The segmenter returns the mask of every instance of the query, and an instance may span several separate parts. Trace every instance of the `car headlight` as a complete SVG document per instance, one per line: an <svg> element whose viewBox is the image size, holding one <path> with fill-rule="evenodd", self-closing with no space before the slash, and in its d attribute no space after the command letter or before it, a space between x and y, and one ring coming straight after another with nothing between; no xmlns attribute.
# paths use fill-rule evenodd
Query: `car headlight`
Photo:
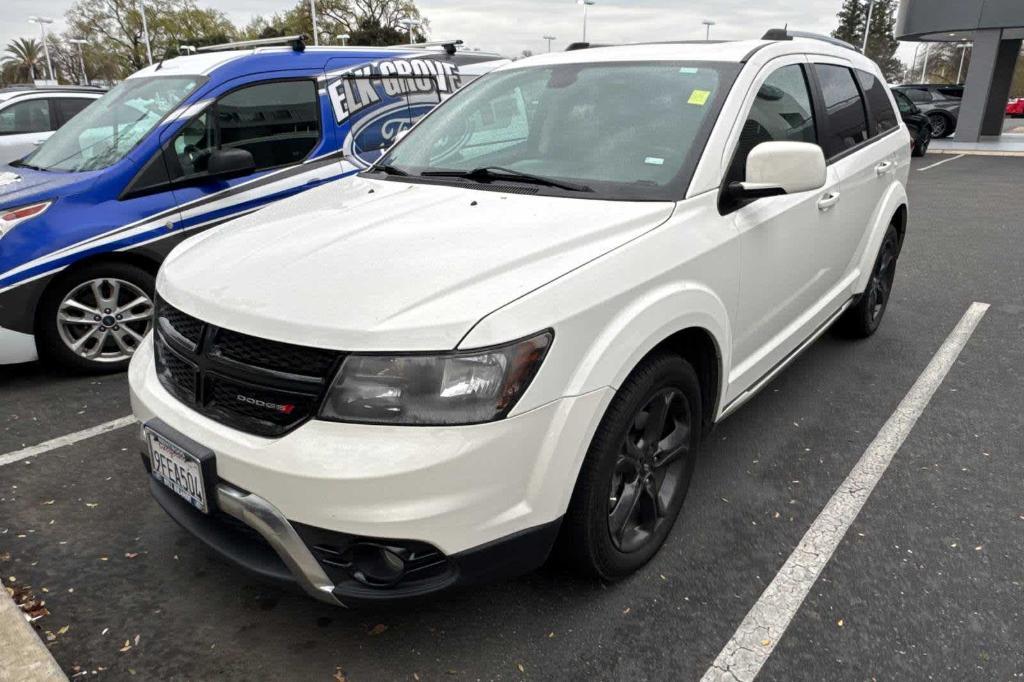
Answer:
<svg viewBox="0 0 1024 682"><path fill-rule="evenodd" d="M402 425L462 425L486 422L505 417L532 381L552 341L553 333L547 330L532 337L495 348L435 354L351 355L345 359L326 397L320 412L320 418L334 421Z"/></svg>
<svg viewBox="0 0 1024 682"><path fill-rule="evenodd" d="M51 205L51 201L45 201L6 210L0 209L0 239L17 225L31 218L39 216Z"/></svg>

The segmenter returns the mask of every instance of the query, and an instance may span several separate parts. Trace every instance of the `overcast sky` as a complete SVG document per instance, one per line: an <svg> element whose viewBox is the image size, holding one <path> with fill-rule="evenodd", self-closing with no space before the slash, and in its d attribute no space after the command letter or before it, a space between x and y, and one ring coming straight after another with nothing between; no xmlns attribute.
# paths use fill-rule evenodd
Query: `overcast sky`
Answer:
<svg viewBox="0 0 1024 682"><path fill-rule="evenodd" d="M723 39L760 37L766 28L788 25L805 30L827 32L833 28L841 0L599 0L589 9L588 38L595 42L629 42L645 40L695 39L704 37L703 18L717 21L711 35ZM499 51L513 57L526 48L538 52L546 50L545 34L557 36L554 46L556 50L582 37L582 8L573 0L417 0L417 4L432 24L431 36L437 38L462 38L472 45ZM39 36L39 26L26 22L29 15L38 14L54 18L56 22L49 28L64 29L62 18L73 0L0 0L0 46L4 46L13 38ZM221 8L236 24L245 24L254 14L269 14L292 6L290 0L198 0L201 6Z"/></svg>

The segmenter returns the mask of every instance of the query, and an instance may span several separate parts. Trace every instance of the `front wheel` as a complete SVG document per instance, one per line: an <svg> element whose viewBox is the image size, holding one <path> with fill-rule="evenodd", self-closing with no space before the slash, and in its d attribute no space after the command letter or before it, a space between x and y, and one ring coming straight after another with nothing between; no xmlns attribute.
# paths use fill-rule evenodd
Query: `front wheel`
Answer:
<svg viewBox="0 0 1024 682"><path fill-rule="evenodd" d="M123 263L96 263L60 276L46 291L37 311L37 343L40 356L73 370L91 373L103 373L121 371L127 368L130 359L153 323L154 276L137 266Z"/></svg>
<svg viewBox="0 0 1024 682"><path fill-rule="evenodd" d="M865 338L871 336L878 328L886 310L891 294L900 247L898 234L894 225L890 225L886 232L872 273L865 290L856 303L846 311L840 319L838 325L839 331L855 338Z"/></svg>
<svg viewBox="0 0 1024 682"><path fill-rule="evenodd" d="M681 510L694 469L700 439L702 408L698 379L693 367L679 356L665 352L646 358L623 384L605 414L585 458L563 525L560 548L578 572L608 580L624 577L647 563L662 546Z"/></svg>

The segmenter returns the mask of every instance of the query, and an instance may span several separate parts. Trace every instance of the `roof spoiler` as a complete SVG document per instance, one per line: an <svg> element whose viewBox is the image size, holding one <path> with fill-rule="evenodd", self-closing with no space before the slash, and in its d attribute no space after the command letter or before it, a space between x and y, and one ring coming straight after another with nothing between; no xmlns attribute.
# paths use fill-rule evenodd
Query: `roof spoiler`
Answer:
<svg viewBox="0 0 1024 682"><path fill-rule="evenodd" d="M291 46L294 51L301 52L305 51L307 37L303 34L287 36L231 42L200 47L196 49L196 53L202 53L273 46L280 46L284 45Z"/></svg>
<svg viewBox="0 0 1024 682"><path fill-rule="evenodd" d="M463 45L464 41L459 38L454 40L445 40L431 41L419 43L415 43L395 45L389 46L399 48L421 48L442 47L448 55L455 55L457 47Z"/></svg>
<svg viewBox="0 0 1024 682"><path fill-rule="evenodd" d="M827 35L810 32L789 30L788 28L774 28L768 30L762 37L763 40L777 41L787 41L796 38L800 38L817 40L858 52L861 50L847 42Z"/></svg>

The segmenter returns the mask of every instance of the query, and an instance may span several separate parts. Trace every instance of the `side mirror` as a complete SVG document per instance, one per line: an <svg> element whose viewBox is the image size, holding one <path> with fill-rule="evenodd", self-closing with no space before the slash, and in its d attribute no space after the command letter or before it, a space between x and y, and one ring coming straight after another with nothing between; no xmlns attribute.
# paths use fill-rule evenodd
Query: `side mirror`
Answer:
<svg viewBox="0 0 1024 682"><path fill-rule="evenodd" d="M226 178L248 175L255 171L255 162L252 154L247 150L236 148L222 148L213 150L209 156L207 164L207 177Z"/></svg>
<svg viewBox="0 0 1024 682"><path fill-rule="evenodd" d="M746 166L746 181L730 183L729 192L738 200L749 200L763 197L797 193L819 189L825 185L827 174L824 153L819 145L802 142L775 141L758 144L748 155Z"/></svg>

